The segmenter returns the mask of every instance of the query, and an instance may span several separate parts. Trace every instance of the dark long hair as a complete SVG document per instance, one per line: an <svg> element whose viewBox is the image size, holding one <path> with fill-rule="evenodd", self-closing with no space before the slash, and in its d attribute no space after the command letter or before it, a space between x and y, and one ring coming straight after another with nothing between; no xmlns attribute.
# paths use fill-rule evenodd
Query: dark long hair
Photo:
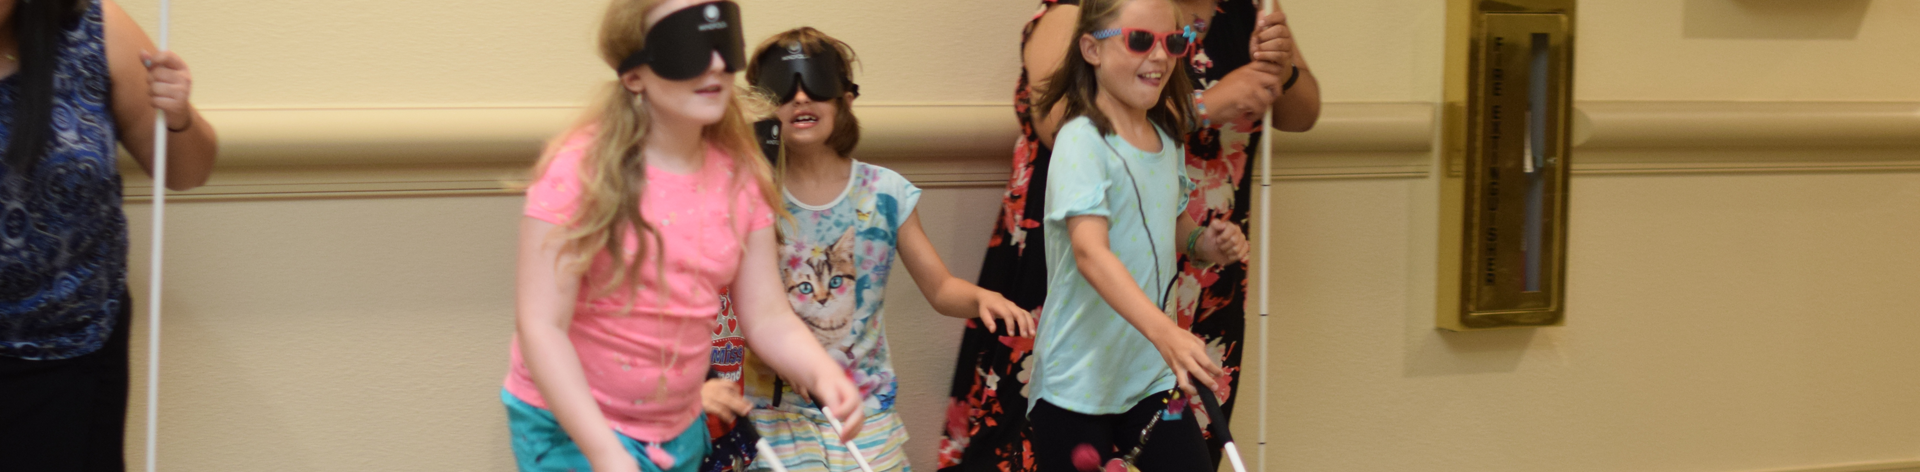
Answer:
<svg viewBox="0 0 1920 472"><path fill-rule="evenodd" d="M1099 89L1096 68L1086 61L1080 47L1081 38L1107 26L1118 19L1122 7L1134 1L1168 1L1164 0L1083 0L1074 36L1059 69L1040 85L1040 97L1033 105L1044 114L1052 111L1055 105L1065 101L1064 116L1068 119L1086 115L1101 134L1114 134L1111 121L1095 104ZM1179 141L1187 133L1191 131L1197 114L1194 104L1194 90L1187 73L1189 58L1174 58L1158 104L1148 111L1148 120Z"/></svg>
<svg viewBox="0 0 1920 472"><path fill-rule="evenodd" d="M81 0L22 0L17 2L10 19L19 49L19 67L16 77L18 88L6 162L16 170L32 169L46 149L51 133L55 90L54 76L64 32L84 12Z"/></svg>

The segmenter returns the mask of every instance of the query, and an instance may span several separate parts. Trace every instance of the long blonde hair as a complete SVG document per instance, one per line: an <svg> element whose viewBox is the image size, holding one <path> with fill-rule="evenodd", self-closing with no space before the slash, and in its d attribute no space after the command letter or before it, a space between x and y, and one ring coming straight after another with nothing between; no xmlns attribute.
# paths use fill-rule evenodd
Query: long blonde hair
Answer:
<svg viewBox="0 0 1920 472"><path fill-rule="evenodd" d="M622 289L637 294L641 265L651 258L658 292L664 295L664 241L658 229L641 217L641 200L647 187L644 148L653 117L643 99L616 80L610 82L572 130L553 142L534 169L535 179L544 173L568 135L592 131L593 137L577 170L581 188L577 206L563 235L562 259L568 261L567 270L583 274L597 254L605 253L618 264L603 285L592 288L594 296L605 296ZM722 194L731 204L747 183L757 184L765 203L780 217L787 217L771 179L770 165L756 144L748 112L762 113L771 107L738 87L720 122L703 127L702 140L723 150L732 159L736 173L729 192ZM644 48L647 33L646 16L661 0L611 0L599 31L598 52L610 68L616 68L625 57ZM624 241L631 230L642 240L637 253L629 257ZM745 247L745 234L734 234L741 247ZM729 211L733 218L746 218L743 211Z"/></svg>

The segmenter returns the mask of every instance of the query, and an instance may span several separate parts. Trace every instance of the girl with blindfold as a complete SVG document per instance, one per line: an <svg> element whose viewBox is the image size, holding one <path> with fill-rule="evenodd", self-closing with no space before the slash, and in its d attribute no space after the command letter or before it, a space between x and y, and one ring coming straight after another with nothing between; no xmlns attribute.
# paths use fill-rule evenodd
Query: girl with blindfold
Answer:
<svg viewBox="0 0 1920 472"><path fill-rule="evenodd" d="M758 350L744 366L746 404L736 404L730 413L741 414L768 440L788 471L845 471L858 467L849 448L858 448L877 470L909 470L903 447L908 435L894 408L897 386L882 323L883 297L896 254L937 313L956 318L976 318L988 326L1006 325L1010 334L1032 336L1033 317L1000 295L952 276L930 243L915 207L921 191L896 172L850 158L859 140L859 125L850 107L859 90L850 79L856 55L848 45L817 30L803 27L774 35L756 51L746 69L750 83L781 104L776 112L786 151L775 168L792 224L781 223L780 267L788 301L809 327L805 332L851 375L860 391L866 423L849 443L828 433L833 429L814 402L826 400L800 383L787 384L767 368L772 355Z"/></svg>
<svg viewBox="0 0 1920 472"><path fill-rule="evenodd" d="M733 90L734 75L744 64L737 4L688 0L613 0L602 19L598 52L618 75L580 123L553 143L535 168L535 182L528 188L518 252L516 331L511 368L502 393L520 471L694 471L710 448L699 395L708 365L721 288L730 287L743 337L778 372L810 390L856 433L863 422L860 395L838 364L826 355L783 299L773 222L786 216L774 194L769 167L754 143L745 97Z"/></svg>
<svg viewBox="0 0 1920 472"><path fill-rule="evenodd" d="M1194 395L1194 380L1213 390L1224 373L1199 337L1178 325L1167 309L1179 254L1211 264L1233 263L1246 257L1246 241L1238 226L1218 218L1203 226L1184 211L1194 184L1187 178L1184 149L1175 138L1194 128L1197 115L1183 58L1193 50L1195 34L1169 0L1083 0L1074 38L1059 69L1048 80L1034 108L1065 120L1055 139L1045 197L1044 217L1048 282L1031 383L1033 403L1028 407L1034 460L1041 471L1077 471L1076 463L1098 463L1137 449L1132 463L1147 472L1210 470L1212 458L1194 416L1162 417L1170 401L1183 401L1175 389ZM1075 460L1076 450L1090 450L1100 461ZM1140 432L1158 417L1150 442Z"/></svg>

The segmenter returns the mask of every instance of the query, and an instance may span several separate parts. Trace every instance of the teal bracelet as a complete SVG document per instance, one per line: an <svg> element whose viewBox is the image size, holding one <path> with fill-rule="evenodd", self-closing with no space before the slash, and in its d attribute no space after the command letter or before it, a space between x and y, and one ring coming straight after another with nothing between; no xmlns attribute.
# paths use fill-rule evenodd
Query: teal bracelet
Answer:
<svg viewBox="0 0 1920 472"><path fill-rule="evenodd" d="M1188 236L1186 244L1186 253L1195 260L1199 259L1197 252L1197 241L1206 228L1204 225L1193 230Z"/></svg>

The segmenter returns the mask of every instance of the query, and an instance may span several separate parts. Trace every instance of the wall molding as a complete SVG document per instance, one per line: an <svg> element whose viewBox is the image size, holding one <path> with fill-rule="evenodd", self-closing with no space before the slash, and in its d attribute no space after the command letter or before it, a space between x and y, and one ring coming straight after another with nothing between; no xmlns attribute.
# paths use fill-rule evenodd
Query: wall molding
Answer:
<svg viewBox="0 0 1920 472"><path fill-rule="evenodd" d="M1693 173L1734 173L1920 171L1920 102L1660 102L1604 101L1579 103L1574 172L1580 174Z"/></svg>
<svg viewBox="0 0 1920 472"><path fill-rule="evenodd" d="M202 114L221 130L223 150L218 172L206 187L175 195L184 199L282 198L513 193L545 141L574 121L579 109L567 106L514 106L504 107L243 108L205 109ZM1665 173L1920 171L1920 102L1667 102L1589 101L1578 104L1574 173L1581 175ZM976 187L1004 185L1017 127L1011 107L1003 104L872 104L857 107L865 130L858 158L891 167L926 187ZM1437 124L1436 107L1429 103L1329 103L1313 132L1280 134L1276 143L1275 179L1289 180L1360 178L1424 178L1430 172ZM151 183L126 161L126 193L132 201L149 197Z"/></svg>
<svg viewBox="0 0 1920 472"><path fill-rule="evenodd" d="M1874 462L1847 464L1806 468L1772 469L1759 472L1920 472L1920 460L1912 460L1908 461Z"/></svg>

